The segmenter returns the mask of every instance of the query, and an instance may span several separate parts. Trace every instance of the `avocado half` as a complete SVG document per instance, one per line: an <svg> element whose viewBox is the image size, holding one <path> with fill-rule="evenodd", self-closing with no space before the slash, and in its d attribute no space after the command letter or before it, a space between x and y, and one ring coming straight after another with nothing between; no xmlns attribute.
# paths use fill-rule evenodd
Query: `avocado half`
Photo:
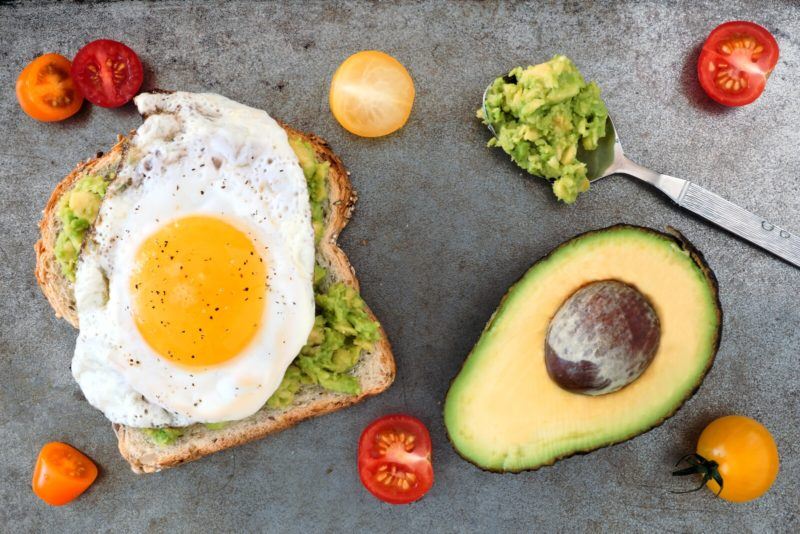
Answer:
<svg viewBox="0 0 800 534"><path fill-rule="evenodd" d="M716 278L700 253L676 230L669 228L670 235L638 226L619 225L582 234L564 243L533 265L506 294L449 388L444 407L445 426L452 445L463 458L484 469L501 472L516 472L538 468L577 453L585 453L635 437L665 421L696 391L713 362L720 340L722 317ZM595 397L562 390L547 374L544 356L545 337L550 320L563 303L579 288L599 280L618 280L637 288L653 305L661 324L661 341L652 362L639 378L616 392Z"/></svg>

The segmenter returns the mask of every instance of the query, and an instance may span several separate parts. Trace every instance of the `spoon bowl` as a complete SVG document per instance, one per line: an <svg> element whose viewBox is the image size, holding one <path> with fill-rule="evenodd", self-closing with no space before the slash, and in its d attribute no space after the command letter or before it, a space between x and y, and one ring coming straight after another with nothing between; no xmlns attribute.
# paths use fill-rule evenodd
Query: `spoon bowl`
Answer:
<svg viewBox="0 0 800 534"><path fill-rule="evenodd" d="M493 136L497 137L497 134L491 122L488 121L488 111L486 105L486 101L488 93L494 83L494 82L485 88L482 98L482 107L483 115L486 121L486 124ZM516 82L516 77L511 75L512 74L508 74L502 77L504 82L509 83Z"/></svg>
<svg viewBox="0 0 800 534"><path fill-rule="evenodd" d="M612 119L608 116L606 122L606 132L604 136L598 140L598 145L596 149L592 150L585 150L579 142L576 157L578 160L586 165L587 171L587 177L590 182L593 182L611 175L616 172L616 165L624 156L621 144L617 136Z"/></svg>
<svg viewBox="0 0 800 534"><path fill-rule="evenodd" d="M578 143L577 159L587 165L587 178L592 182L613 174L614 163L617 155L622 156L622 148L617 136L612 119L608 116L606 124L606 133L604 137L598 140L598 148L590 151L583 149L582 144ZM488 94L494 82L484 89L482 100L482 110L486 125L493 136L497 137L497 133L493 125L488 119L488 111L486 102ZM516 83L516 77L508 73L502 78L505 83Z"/></svg>

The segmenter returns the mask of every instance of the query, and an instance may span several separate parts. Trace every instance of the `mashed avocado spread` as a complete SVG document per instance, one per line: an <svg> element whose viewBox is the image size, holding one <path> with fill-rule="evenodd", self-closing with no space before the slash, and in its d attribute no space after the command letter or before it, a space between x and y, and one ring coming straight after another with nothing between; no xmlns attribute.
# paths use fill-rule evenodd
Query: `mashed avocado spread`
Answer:
<svg viewBox="0 0 800 534"><path fill-rule="evenodd" d="M329 390L349 394L358 394L361 390L359 381L350 372L357 363L363 350L369 350L380 337L378 324L367 314L365 304L356 290L342 283L327 283L327 270L316 263L314 273L314 286L316 306L315 322L306 344L294 361L287 369L280 385L267 402L268 408L282 408L290 405L302 385L315 384ZM305 141L296 137L289 140L298 157L308 184L312 219L316 242L320 241L324 229L325 203L327 196L326 184L330 163L318 161L313 147ZM184 428L152 428L143 429L151 440L158 445L169 445L183 435ZM205 424L208 429L218 429L224 427L224 423Z"/></svg>
<svg viewBox="0 0 800 534"><path fill-rule="evenodd" d="M497 78L486 93L485 107L478 110L477 117L492 125L497 135L489 141L488 146L499 146L520 166L532 174L552 181L553 191L558 199L570 204L576 200L578 194L589 189L585 165L576 159L579 141L585 150L596 150L598 141L605 135L607 109L600 96L600 89L593 81L587 84L571 60L559 54L547 62L526 68L518 67L510 71L509 76Z"/></svg>
<svg viewBox="0 0 800 534"><path fill-rule="evenodd" d="M64 276L71 281L75 281L75 268L85 233L96 217L109 182L113 179L114 174L110 173L105 176L94 174L87 175L78 180L70 191L62 196L57 207L57 216L61 224L61 229L56 239L54 250L54 254Z"/></svg>

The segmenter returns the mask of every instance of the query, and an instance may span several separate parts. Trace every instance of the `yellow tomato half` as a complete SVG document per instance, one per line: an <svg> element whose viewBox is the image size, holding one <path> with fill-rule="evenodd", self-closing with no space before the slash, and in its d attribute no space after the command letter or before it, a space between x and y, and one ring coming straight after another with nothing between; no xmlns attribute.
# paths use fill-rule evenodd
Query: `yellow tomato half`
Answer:
<svg viewBox="0 0 800 534"><path fill-rule="evenodd" d="M401 128L409 118L414 100L415 92L413 81L405 67L393 57L380 51L362 51L351 56L344 61L335 72L331 82L329 101L332 113L338 122L347 130L354 134L365 137L378 137L387 135Z"/></svg>

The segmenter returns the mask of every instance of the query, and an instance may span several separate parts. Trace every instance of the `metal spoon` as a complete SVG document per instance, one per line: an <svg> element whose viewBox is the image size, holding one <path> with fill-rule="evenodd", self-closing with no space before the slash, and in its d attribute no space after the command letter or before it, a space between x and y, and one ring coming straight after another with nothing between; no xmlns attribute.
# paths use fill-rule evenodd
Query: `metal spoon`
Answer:
<svg viewBox="0 0 800 534"><path fill-rule="evenodd" d="M646 182L659 189L678 205L698 215L732 233L770 252L800 268L800 238L786 230L689 181L658 173L641 166L625 157L610 116L606 125L606 135L599 140L597 150L585 151L579 146L576 158L587 165L587 178L592 182L616 174L625 174ZM488 117L486 102L487 87L483 99L484 117ZM489 130L496 136L493 126L488 124ZM507 77L506 81L511 82L515 79Z"/></svg>

